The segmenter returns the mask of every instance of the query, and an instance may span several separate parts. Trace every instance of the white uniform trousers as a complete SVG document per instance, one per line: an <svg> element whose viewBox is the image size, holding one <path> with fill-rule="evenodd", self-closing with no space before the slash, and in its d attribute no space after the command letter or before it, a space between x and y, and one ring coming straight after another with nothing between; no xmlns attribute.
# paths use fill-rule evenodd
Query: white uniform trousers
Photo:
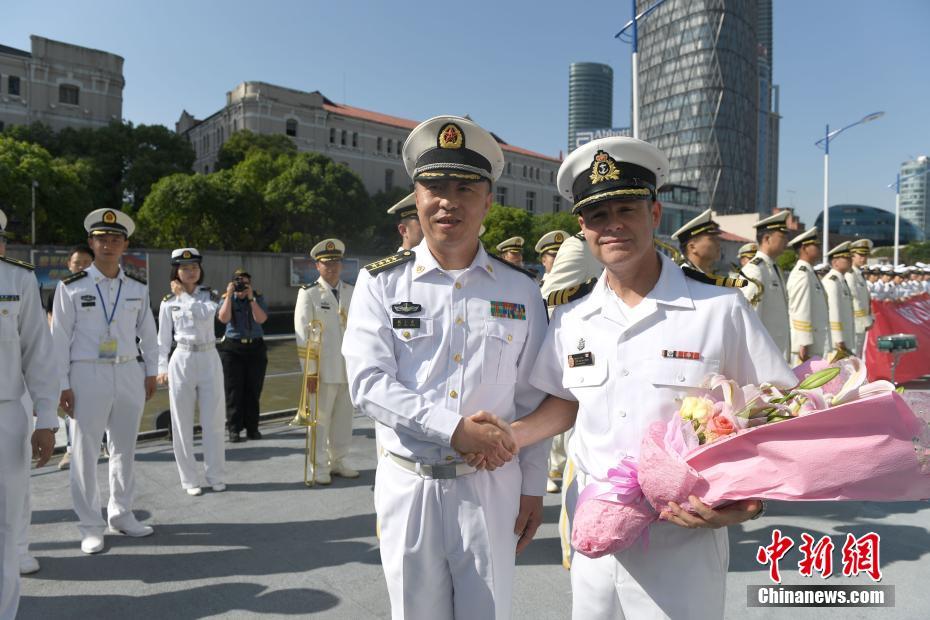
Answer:
<svg viewBox="0 0 930 620"><path fill-rule="evenodd" d="M426 479L401 467L389 456L378 463L374 499L381 532L380 551L394 620L441 620L464 619L500 620L510 618L517 535L514 528L519 508L522 474L517 462L513 461L492 472L480 471L453 479Z"/></svg>
<svg viewBox="0 0 930 620"><path fill-rule="evenodd" d="M207 485L225 484L225 451L224 438L226 406L223 371L221 361L215 349L197 352L176 349L171 356L168 367L169 394L172 428L172 442L182 487L186 489L203 486L194 452L194 411L197 404L200 414L204 460L204 473Z"/></svg>
<svg viewBox="0 0 930 620"><path fill-rule="evenodd" d="M319 385L319 399L318 403L319 411L317 433L317 473L324 472L329 473L331 466L338 466L347 455L351 444L352 427L354 410L348 394L348 385L344 383L321 383Z"/></svg>
<svg viewBox="0 0 930 620"><path fill-rule="evenodd" d="M864 348L867 338L868 334L867 330L862 332L856 332L856 337L855 348L854 353L857 358L863 359Z"/></svg>
<svg viewBox="0 0 930 620"><path fill-rule="evenodd" d="M27 447L25 456L26 468L25 489L23 507L17 532L18 555L21 557L29 554L29 529L31 521L31 478L30 473L32 462L31 441L27 440ZM26 415L27 425L27 437L31 437L35 423L33 412L34 404L28 392L24 392L21 402Z"/></svg>
<svg viewBox="0 0 930 620"><path fill-rule="evenodd" d="M724 617L726 580L729 560L727 529L686 529L670 523L658 522L650 526L648 547L644 549L641 540L623 552L594 559L575 552L571 568L572 596L572 619L577 620L719 620ZM586 476L579 471L579 477L586 480Z"/></svg>
<svg viewBox="0 0 930 620"><path fill-rule="evenodd" d="M0 620L14 620L19 602L19 551L18 540L28 479L28 463L29 427L26 413L20 400L10 401L0 401L0 420L2 424L0 431L0 561Z"/></svg>
<svg viewBox="0 0 930 620"><path fill-rule="evenodd" d="M145 401L144 372L142 365L133 361L120 364L107 364L91 362L73 362L70 371L70 382L74 395L74 426L72 459L70 473L72 499L82 535L101 534L107 525L101 515L101 506L96 471L104 430L108 436L110 496L107 509L109 523L113 525L131 514L134 490L134 457L137 438Z"/></svg>
<svg viewBox="0 0 930 620"><path fill-rule="evenodd" d="M549 456L549 477L552 479L560 479L565 468L567 459L566 454L566 446L568 438L568 431L555 435L552 439Z"/></svg>

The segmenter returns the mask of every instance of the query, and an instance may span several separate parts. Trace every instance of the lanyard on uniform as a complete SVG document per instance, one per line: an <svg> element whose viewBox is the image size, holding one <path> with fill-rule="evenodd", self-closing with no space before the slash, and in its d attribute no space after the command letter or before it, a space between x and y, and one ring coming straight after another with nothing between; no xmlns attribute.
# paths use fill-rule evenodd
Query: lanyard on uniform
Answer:
<svg viewBox="0 0 930 620"><path fill-rule="evenodd" d="M95 284L101 304L108 330L108 333L111 324L115 316L121 292L123 281L121 279L118 290L113 306L112 312L108 314L103 296L99 284Z"/></svg>

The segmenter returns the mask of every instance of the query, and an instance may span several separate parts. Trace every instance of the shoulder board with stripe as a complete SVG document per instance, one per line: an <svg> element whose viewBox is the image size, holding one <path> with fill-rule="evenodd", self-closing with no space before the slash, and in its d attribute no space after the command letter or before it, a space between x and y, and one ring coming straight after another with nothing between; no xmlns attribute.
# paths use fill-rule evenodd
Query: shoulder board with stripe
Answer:
<svg viewBox="0 0 930 620"><path fill-rule="evenodd" d="M757 257L752 258L750 262L755 265L760 265L764 262L762 258L757 256Z"/></svg>
<svg viewBox="0 0 930 620"><path fill-rule="evenodd" d="M836 281L839 279L837 275L833 274L834 275L830 275L829 278L830 279L834 281Z"/></svg>
<svg viewBox="0 0 930 620"><path fill-rule="evenodd" d="M808 270L807 266L803 265L799 265L799 270L803 272L807 272Z"/></svg>
<svg viewBox="0 0 930 620"><path fill-rule="evenodd" d="M410 261L415 260L415 253L410 250L405 250L391 255L368 264L364 268L373 276L403 264Z"/></svg>
<svg viewBox="0 0 930 620"><path fill-rule="evenodd" d="M688 277L697 281L717 286L737 288L741 288L747 285L748 281L744 279L718 275L714 274L706 274L683 264L681 268L683 273Z"/></svg>
<svg viewBox="0 0 930 620"><path fill-rule="evenodd" d="M128 272L124 272L129 278L144 285L147 285L147 281L146 279Z"/></svg>
<svg viewBox="0 0 930 620"><path fill-rule="evenodd" d="M174 298L174 294L170 293L168 294L167 294L163 297L162 302L166 302Z"/></svg>
<svg viewBox="0 0 930 620"><path fill-rule="evenodd" d="M309 284L301 284L299 288L302 290L306 290L310 289L313 285Z"/></svg>
<svg viewBox="0 0 930 620"><path fill-rule="evenodd" d="M584 283L556 291L550 293L547 299L547 305L553 307L569 303L585 296L593 291L598 279L596 278L591 278Z"/></svg>
<svg viewBox="0 0 930 620"><path fill-rule="evenodd" d="M495 255L489 254L490 257L507 266L522 273L535 280L536 275L528 270L522 268L518 266L514 265Z"/></svg>
<svg viewBox="0 0 930 620"><path fill-rule="evenodd" d="M85 271L80 271L65 278L61 280L66 286L81 279L87 276L89 274Z"/></svg>
<svg viewBox="0 0 930 620"><path fill-rule="evenodd" d="M579 232L574 234L573 236L578 239L582 241L586 240L585 239L583 233L579 231Z"/></svg>
<svg viewBox="0 0 930 620"><path fill-rule="evenodd" d="M211 301L218 301L220 298L218 293L216 290L212 289L208 286L200 286L198 290L202 292L208 292L210 297Z"/></svg>
<svg viewBox="0 0 930 620"><path fill-rule="evenodd" d="M35 268L33 264L4 256L0 256L0 261L14 265L28 270L33 271Z"/></svg>

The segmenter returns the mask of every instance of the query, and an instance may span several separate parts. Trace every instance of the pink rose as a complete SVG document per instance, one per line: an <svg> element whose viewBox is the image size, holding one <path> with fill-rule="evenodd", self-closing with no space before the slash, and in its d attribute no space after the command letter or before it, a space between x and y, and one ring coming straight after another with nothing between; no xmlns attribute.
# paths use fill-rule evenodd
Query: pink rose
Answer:
<svg viewBox="0 0 930 620"><path fill-rule="evenodd" d="M716 413L707 421L706 430L709 441L732 434L736 431L736 427L733 421L727 416L721 413Z"/></svg>

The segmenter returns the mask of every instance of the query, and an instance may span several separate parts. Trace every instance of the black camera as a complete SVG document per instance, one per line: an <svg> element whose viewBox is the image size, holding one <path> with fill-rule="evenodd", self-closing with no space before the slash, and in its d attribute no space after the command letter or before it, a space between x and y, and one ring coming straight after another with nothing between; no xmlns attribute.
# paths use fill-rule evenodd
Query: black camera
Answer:
<svg viewBox="0 0 930 620"><path fill-rule="evenodd" d="M245 291L248 286L248 282L246 282L244 278L240 276L236 276L233 281L234 285L234 291L238 293Z"/></svg>

